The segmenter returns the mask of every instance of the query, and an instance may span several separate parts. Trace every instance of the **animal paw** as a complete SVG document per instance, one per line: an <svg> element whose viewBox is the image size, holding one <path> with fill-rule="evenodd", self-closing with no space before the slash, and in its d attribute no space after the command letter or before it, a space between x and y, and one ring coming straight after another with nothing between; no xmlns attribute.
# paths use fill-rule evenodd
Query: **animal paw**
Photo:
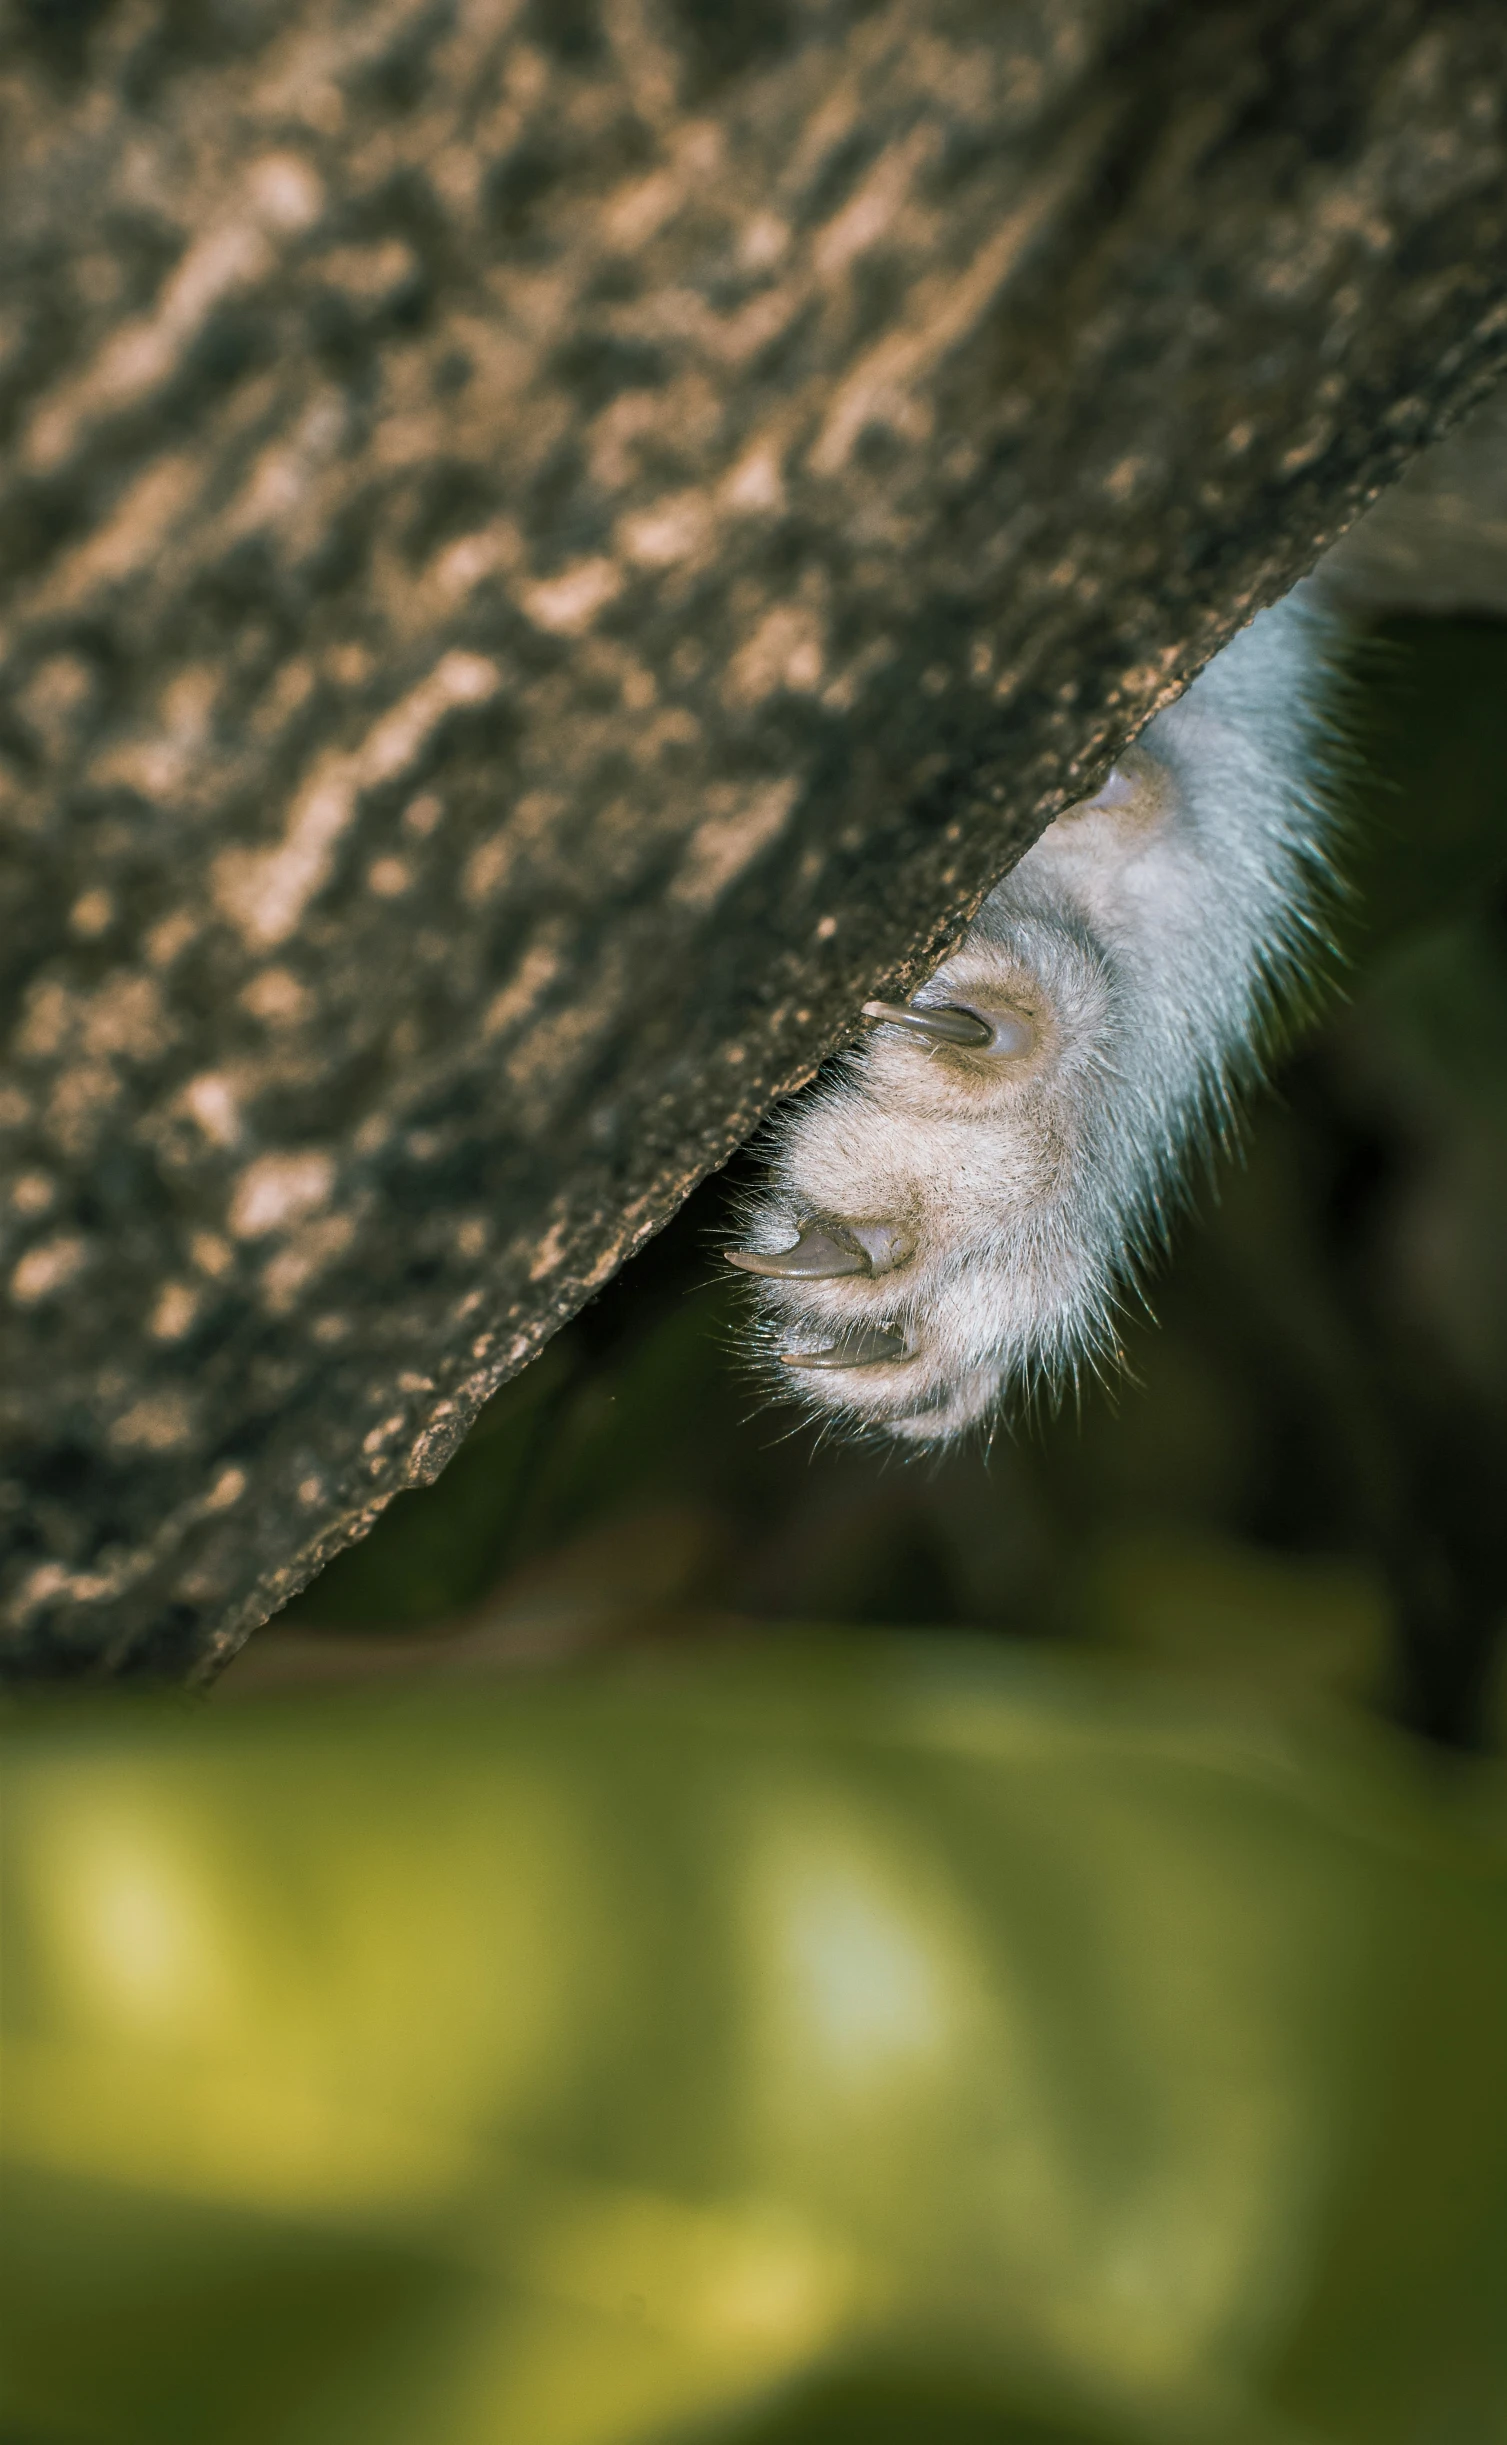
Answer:
<svg viewBox="0 0 1507 2445"><path fill-rule="evenodd" d="M991 1419L1011 1395L1048 1392L1117 1358L1116 1317L1181 1198L1190 1152L1228 1123L1232 1090L1255 1066L1261 1025L1317 935L1325 878L1325 754L1333 679L1333 623L1303 591L1256 620L1140 738L1094 797L1063 814L985 902L961 944L909 1003L867 1002L868 1041L838 1062L773 1124L767 1186L747 1203L732 1263L752 1279L759 1345L774 1376L823 1417L913 1444L940 1444Z"/></svg>

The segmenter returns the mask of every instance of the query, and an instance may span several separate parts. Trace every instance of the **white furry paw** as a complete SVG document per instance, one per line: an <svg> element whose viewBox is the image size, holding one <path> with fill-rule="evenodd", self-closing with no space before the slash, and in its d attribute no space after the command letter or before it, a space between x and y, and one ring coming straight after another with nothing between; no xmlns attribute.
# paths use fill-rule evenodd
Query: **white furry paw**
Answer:
<svg viewBox="0 0 1507 2445"><path fill-rule="evenodd" d="M1323 779L1333 629L1303 590L1253 622L1143 734L1095 797L1062 815L985 903L961 945L908 1005L866 1004L873 1036L774 1122L768 1188L749 1201L734 1264L755 1278L760 1342L785 1386L846 1427L933 1445L989 1420L1012 1393L1054 1392L1082 1368L1114 1362L1117 1311L1180 1198L1189 1152L1226 1124L1232 1085L1256 1066L1256 1042L1277 990L1304 967L1325 878Z"/></svg>

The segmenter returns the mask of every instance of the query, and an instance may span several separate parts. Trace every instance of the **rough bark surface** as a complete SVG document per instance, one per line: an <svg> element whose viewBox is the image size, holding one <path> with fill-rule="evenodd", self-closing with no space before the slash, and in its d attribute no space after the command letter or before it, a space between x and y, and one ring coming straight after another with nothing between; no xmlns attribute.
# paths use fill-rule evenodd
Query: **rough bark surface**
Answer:
<svg viewBox="0 0 1507 2445"><path fill-rule="evenodd" d="M1496 0L1185 0L14 0L0 34L1 699L4 1643L13 1672L206 1672L400 1488L435 1473L484 1399L851 1028L864 994L903 988L1049 818L1149 714L1507 362L1506 41Z"/></svg>

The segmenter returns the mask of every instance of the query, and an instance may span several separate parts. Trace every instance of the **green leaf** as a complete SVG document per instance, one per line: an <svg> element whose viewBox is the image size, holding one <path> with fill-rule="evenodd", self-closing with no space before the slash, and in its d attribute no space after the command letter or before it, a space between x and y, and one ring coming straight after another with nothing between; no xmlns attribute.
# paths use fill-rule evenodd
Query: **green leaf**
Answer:
<svg viewBox="0 0 1507 2445"><path fill-rule="evenodd" d="M76 2445L512 2445L640 2445L650 2439L1013 2441L1013 2445L1411 2445L1422 2435L1494 2436L1507 2420L1507 1892L1502 1781L1484 1767L1447 1784L1383 1735L1280 1717L1082 1665L899 1639L764 1652L428 1698L17 1713L7 1732L5 2072L10 2433Z"/></svg>

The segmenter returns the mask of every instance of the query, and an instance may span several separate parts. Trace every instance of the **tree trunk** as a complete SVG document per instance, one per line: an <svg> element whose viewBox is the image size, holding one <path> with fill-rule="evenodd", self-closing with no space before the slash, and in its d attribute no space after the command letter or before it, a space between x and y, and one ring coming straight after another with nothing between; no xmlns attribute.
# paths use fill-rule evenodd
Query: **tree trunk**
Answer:
<svg viewBox="0 0 1507 2445"><path fill-rule="evenodd" d="M905 990L1056 810L1085 791L1129 735L1507 364L1506 36L1494 0L1321 0L1212 9L1206 0L311 0L12 0L0 71L1 410L0 814L5 826L3 1597L11 1671L205 1674L401 1488L435 1474L484 1400L852 1028L864 995Z"/></svg>

